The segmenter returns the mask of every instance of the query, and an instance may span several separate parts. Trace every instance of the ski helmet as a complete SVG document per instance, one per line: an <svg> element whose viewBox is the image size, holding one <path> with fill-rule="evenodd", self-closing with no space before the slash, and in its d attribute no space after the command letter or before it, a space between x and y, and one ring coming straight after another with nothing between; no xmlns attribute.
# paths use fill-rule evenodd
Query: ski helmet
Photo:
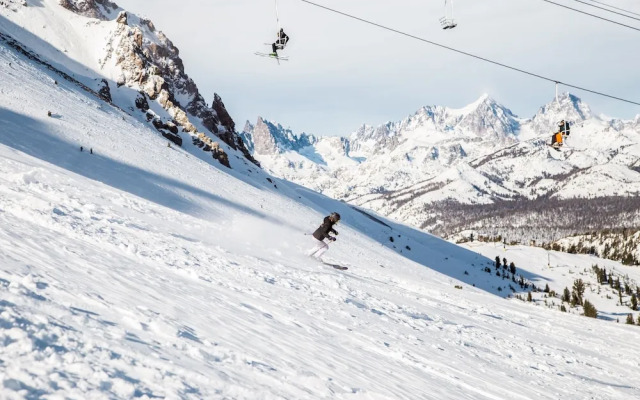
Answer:
<svg viewBox="0 0 640 400"><path fill-rule="evenodd" d="M331 218L337 221L341 219L340 214L336 212L332 212L330 215Z"/></svg>

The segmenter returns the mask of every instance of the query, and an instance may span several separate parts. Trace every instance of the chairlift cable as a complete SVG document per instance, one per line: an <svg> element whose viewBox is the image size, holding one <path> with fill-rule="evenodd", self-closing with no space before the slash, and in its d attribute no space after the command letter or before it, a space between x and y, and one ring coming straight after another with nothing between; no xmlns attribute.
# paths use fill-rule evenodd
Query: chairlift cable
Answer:
<svg viewBox="0 0 640 400"><path fill-rule="evenodd" d="M602 7L595 5L591 4L588 2L581 0L572 0L580 3L585 4L585 5L599 9L618 15L635 20L640 21L640 18L638 18L631 16Z"/></svg>
<svg viewBox="0 0 640 400"><path fill-rule="evenodd" d="M280 28L279 15L278 8L278 4L277 0L275 0L275 8L276 14L277 28L277 32L279 32L281 27Z"/></svg>
<svg viewBox="0 0 640 400"><path fill-rule="evenodd" d="M605 3L595 0L590 0L591 2L600 4L611 8L626 12L627 13L636 15L640 16L640 13L638 13L621 8Z"/></svg>
<svg viewBox="0 0 640 400"><path fill-rule="evenodd" d="M635 27L628 25L612 20L593 14L574 8L549 0L542 0L542 1L577 12L583 14L587 15L618 25L631 29L638 31L640 31L640 28Z"/></svg>
<svg viewBox="0 0 640 400"><path fill-rule="evenodd" d="M480 56L460 50L423 38L371 21L319 4L313 2L309 0L299 0L307 4L362 22L404 36L451 51L487 62L496 65L544 80L587 92L605 97L640 106L640 102L633 101L586 88L571 84L547 77L499 62Z"/></svg>

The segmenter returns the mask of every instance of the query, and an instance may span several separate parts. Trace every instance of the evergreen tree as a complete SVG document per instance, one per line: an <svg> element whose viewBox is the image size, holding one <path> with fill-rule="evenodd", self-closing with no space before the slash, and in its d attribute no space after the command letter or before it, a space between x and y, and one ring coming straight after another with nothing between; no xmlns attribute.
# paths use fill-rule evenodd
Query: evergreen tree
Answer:
<svg viewBox="0 0 640 400"><path fill-rule="evenodd" d="M584 315L588 317L595 318L597 318L597 310L588 300L584 300Z"/></svg>
<svg viewBox="0 0 640 400"><path fill-rule="evenodd" d="M563 312L567 312L566 308L565 308L564 304L562 304L560 309L562 313Z"/></svg>
<svg viewBox="0 0 640 400"><path fill-rule="evenodd" d="M640 315L638 315L637 321L637 325L639 325L640 327Z"/></svg>
<svg viewBox="0 0 640 400"><path fill-rule="evenodd" d="M639 310L638 309L638 304L637 297L635 293L632 293L631 298L631 309L635 311Z"/></svg>
<svg viewBox="0 0 640 400"><path fill-rule="evenodd" d="M629 282L625 282L624 284L625 294L627 295L631 295L632 291L631 292L631 288L628 283Z"/></svg>
<svg viewBox="0 0 640 400"><path fill-rule="evenodd" d="M602 270L597 266L599 265L593 265L592 268L596 276L598 284L602 284Z"/></svg>
<svg viewBox="0 0 640 400"><path fill-rule="evenodd" d="M571 298L571 295L569 290L566 286L565 288L561 299L564 302L570 302Z"/></svg>
<svg viewBox="0 0 640 400"><path fill-rule="evenodd" d="M622 305L623 305L622 294L622 290L620 290L618 291L619 295L619 304Z"/></svg>
<svg viewBox="0 0 640 400"><path fill-rule="evenodd" d="M527 296L527 300L528 302L532 302L533 301L531 292L526 292L528 293Z"/></svg>
<svg viewBox="0 0 640 400"><path fill-rule="evenodd" d="M500 258L499 256L496 256L495 261L495 265L496 269L500 268L501 267L501 263Z"/></svg>
<svg viewBox="0 0 640 400"><path fill-rule="evenodd" d="M570 306L573 307L574 307L580 304L578 300L578 298L575 292L572 292L571 297Z"/></svg>
<svg viewBox="0 0 640 400"><path fill-rule="evenodd" d="M627 316L626 323L627 324L635 325L634 318L633 320L633 316L630 312Z"/></svg>
<svg viewBox="0 0 640 400"><path fill-rule="evenodd" d="M508 265L506 257L503 257L503 264L502 264L504 268L507 268L507 264Z"/></svg>
<svg viewBox="0 0 640 400"><path fill-rule="evenodd" d="M577 304L582 304L583 302L583 295L585 290L585 286L583 281L581 280L583 279L578 279L574 281L573 290L573 294L574 292L577 302Z"/></svg>
<svg viewBox="0 0 640 400"><path fill-rule="evenodd" d="M546 283L544 290L545 293L549 293L550 291L549 285L547 284Z"/></svg>

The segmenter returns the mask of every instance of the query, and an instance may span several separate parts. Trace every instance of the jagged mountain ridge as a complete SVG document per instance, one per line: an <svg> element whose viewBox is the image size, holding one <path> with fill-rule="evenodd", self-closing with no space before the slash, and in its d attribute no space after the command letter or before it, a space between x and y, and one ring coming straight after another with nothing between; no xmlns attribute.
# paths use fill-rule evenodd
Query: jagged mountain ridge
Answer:
<svg viewBox="0 0 640 400"><path fill-rule="evenodd" d="M139 116L153 126L164 136L177 145L182 145L184 139L199 147L226 166L231 167L235 159L255 161L235 130L235 125L219 95L215 94L209 107L194 82L185 72L184 65L174 44L148 20L129 13L107 0L52 0L28 1L8 0L0 3L0 30L44 61L98 92L104 100ZM228 157L237 152L239 157Z"/></svg>
<svg viewBox="0 0 640 400"><path fill-rule="evenodd" d="M259 117L255 127L248 120L240 136L246 144L248 149L252 152L256 152L259 154L277 154L289 151L298 151L307 146L311 146L317 142L317 138L312 135L308 135L304 133L297 135L293 133L290 129L286 129L279 124L266 121Z"/></svg>
<svg viewBox="0 0 640 400"><path fill-rule="evenodd" d="M640 195L640 135L639 116L632 121L624 121L595 115L578 97L564 93L544 106L530 119L521 119L486 95L464 108L455 110L439 106L424 107L404 120L375 127L363 125L347 138L317 138L314 144L296 151L291 145L281 152L264 154L254 149L254 156L271 172L339 199L363 206L422 228L433 229L438 227L437 204L451 202L469 205L486 204L523 198L531 200L549 197L561 199ZM573 122L573 129L564 148L559 152L546 145L561 118ZM341 140L343 153L322 143ZM260 137L257 141L269 141L270 137Z"/></svg>

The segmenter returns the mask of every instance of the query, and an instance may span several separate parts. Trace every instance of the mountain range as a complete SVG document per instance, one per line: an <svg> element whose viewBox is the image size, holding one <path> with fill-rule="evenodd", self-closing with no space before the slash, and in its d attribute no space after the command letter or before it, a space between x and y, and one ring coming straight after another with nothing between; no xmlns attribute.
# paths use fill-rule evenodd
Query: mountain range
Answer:
<svg viewBox="0 0 640 400"><path fill-rule="evenodd" d="M297 135L275 123L259 118L255 126L248 123L241 135L252 150L254 156L270 172L338 199L372 209L380 213L428 230L449 234L466 227L446 223L440 216L444 207L450 212L452 205L495 207L506 202L531 203L546 201L553 204L566 200L640 196L640 115L633 120L627 121L594 114L588 105L572 94L564 93L544 106L531 118L520 118L486 94L473 103L461 109L432 106L423 107L402 121L387 123L376 127L363 125L346 137L316 137L306 134ZM569 120L573 128L560 151L547 146L560 120ZM636 224L640 221L637 214L628 224ZM546 239L559 239L553 235Z"/></svg>

